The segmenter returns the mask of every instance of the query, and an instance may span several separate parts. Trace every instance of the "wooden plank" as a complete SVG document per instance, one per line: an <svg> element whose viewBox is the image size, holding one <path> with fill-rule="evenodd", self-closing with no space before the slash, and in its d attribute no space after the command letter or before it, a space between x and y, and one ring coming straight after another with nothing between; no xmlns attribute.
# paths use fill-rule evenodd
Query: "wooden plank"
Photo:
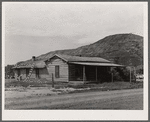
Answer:
<svg viewBox="0 0 150 122"><path fill-rule="evenodd" d="M68 81L68 64L64 61L61 59L57 57L53 57L55 58L51 59L50 63L49 61L47 65L49 66L47 68L50 75L51 74L53 73L54 75L54 81ZM56 73L56 69L54 68L57 66L59 66L59 77L57 78L55 77Z"/></svg>
<svg viewBox="0 0 150 122"><path fill-rule="evenodd" d="M83 66L83 80L85 83L85 76L86 78L85 73L85 66Z"/></svg>
<svg viewBox="0 0 150 122"><path fill-rule="evenodd" d="M96 67L96 83L97 81L97 65Z"/></svg>

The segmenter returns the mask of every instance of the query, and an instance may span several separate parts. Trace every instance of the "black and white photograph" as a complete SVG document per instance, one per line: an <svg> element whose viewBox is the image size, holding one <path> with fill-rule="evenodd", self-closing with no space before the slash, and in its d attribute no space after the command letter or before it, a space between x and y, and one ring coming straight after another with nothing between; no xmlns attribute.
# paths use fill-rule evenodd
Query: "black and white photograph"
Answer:
<svg viewBox="0 0 150 122"><path fill-rule="evenodd" d="M133 2L128 2L2 2L2 119L5 120L148 120L148 2Z"/></svg>

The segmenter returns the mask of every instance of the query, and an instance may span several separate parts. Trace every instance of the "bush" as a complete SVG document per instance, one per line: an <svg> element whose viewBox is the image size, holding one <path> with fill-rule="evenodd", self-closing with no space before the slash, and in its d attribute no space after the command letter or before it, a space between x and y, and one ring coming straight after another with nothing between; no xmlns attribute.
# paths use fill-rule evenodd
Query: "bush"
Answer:
<svg viewBox="0 0 150 122"><path fill-rule="evenodd" d="M130 81L130 70L129 70L125 67L118 67L114 69L113 68L114 80L117 81ZM134 76L133 70L131 73L132 79L135 79L136 78L132 76ZM133 81L134 81L135 80L133 80Z"/></svg>

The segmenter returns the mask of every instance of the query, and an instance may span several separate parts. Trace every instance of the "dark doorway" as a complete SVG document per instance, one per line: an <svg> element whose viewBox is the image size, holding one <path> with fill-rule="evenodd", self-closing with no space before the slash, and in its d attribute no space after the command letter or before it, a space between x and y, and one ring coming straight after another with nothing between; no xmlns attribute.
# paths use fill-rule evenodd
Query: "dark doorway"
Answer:
<svg viewBox="0 0 150 122"><path fill-rule="evenodd" d="M86 66L85 68L85 72L87 81L96 81L96 67L94 66Z"/></svg>
<svg viewBox="0 0 150 122"><path fill-rule="evenodd" d="M29 69L26 69L26 78L29 74Z"/></svg>
<svg viewBox="0 0 150 122"><path fill-rule="evenodd" d="M20 76L21 72L20 74L20 69L18 69L18 76Z"/></svg>
<svg viewBox="0 0 150 122"><path fill-rule="evenodd" d="M39 69L37 68L35 69L36 73L36 78L39 78Z"/></svg>

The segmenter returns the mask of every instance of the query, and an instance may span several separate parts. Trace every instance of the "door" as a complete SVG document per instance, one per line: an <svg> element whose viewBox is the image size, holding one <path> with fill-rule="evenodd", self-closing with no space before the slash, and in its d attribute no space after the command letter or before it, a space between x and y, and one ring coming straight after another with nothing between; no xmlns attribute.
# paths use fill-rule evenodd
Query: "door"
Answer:
<svg viewBox="0 0 150 122"><path fill-rule="evenodd" d="M39 69L37 68L35 69L36 73L36 78L39 78Z"/></svg>
<svg viewBox="0 0 150 122"><path fill-rule="evenodd" d="M20 76L21 72L20 74L20 69L18 69L18 76Z"/></svg>
<svg viewBox="0 0 150 122"><path fill-rule="evenodd" d="M59 78L59 66L55 66L55 77L58 78Z"/></svg>
<svg viewBox="0 0 150 122"><path fill-rule="evenodd" d="M29 69L26 69L26 78L29 74Z"/></svg>

